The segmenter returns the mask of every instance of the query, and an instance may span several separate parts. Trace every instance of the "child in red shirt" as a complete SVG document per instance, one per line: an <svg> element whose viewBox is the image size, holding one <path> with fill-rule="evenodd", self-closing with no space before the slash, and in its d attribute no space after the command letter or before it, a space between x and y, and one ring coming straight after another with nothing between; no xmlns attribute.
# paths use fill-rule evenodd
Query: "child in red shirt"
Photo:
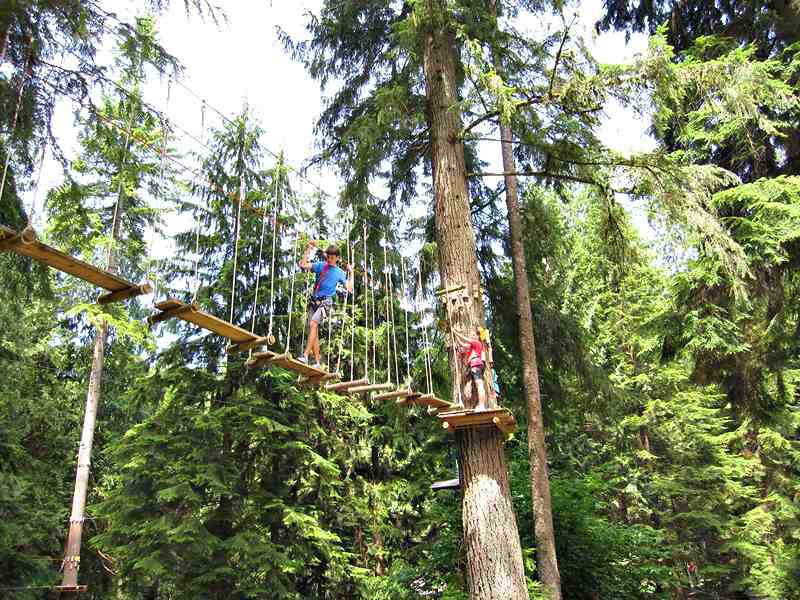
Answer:
<svg viewBox="0 0 800 600"><path fill-rule="evenodd" d="M453 335L458 346L465 370L465 378L464 395L465 399L471 399L473 383L477 391L477 404L474 410L481 411L487 410L486 399L486 391L484 386L483 375L485 367L485 347L480 338L480 331L476 326L469 337L454 330Z"/></svg>

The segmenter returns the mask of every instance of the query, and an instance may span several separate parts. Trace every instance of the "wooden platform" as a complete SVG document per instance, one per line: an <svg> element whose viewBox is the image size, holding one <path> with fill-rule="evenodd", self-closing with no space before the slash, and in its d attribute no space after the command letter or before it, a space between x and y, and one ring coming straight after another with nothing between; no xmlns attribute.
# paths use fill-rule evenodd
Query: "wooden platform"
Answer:
<svg viewBox="0 0 800 600"><path fill-rule="evenodd" d="M161 313L150 318L149 320L151 324L175 317L197 325L211 332L231 340L228 352L237 352L247 350L265 344L267 339L216 317L199 309L195 303L187 304L174 299L170 299L156 304Z"/></svg>
<svg viewBox="0 0 800 600"><path fill-rule="evenodd" d="M18 232L0 224L0 251L10 251L20 255L29 257L58 270L76 277L108 291L108 293L100 296L97 301L101 304L107 304L152 292L152 287L148 284L135 284L107 271L73 257L37 240L36 234L32 229L28 228Z"/></svg>
<svg viewBox="0 0 800 600"><path fill-rule="evenodd" d="M439 412L438 417L442 423L443 428L451 432L462 428L486 426L495 426L506 435L513 433L516 429L516 422L512 413L508 409L501 408L485 411L461 410Z"/></svg>

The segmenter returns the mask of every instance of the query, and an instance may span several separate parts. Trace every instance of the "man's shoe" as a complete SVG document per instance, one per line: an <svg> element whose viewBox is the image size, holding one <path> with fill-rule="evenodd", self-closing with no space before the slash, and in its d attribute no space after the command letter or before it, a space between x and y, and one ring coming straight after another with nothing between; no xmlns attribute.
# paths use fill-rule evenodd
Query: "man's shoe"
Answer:
<svg viewBox="0 0 800 600"><path fill-rule="evenodd" d="M305 364L308 364L308 358L306 355L302 354L295 359L299 362L301 362Z"/></svg>
<svg viewBox="0 0 800 600"><path fill-rule="evenodd" d="M322 366L319 362L317 362L312 365L313 367L314 368L320 370L324 370Z"/></svg>

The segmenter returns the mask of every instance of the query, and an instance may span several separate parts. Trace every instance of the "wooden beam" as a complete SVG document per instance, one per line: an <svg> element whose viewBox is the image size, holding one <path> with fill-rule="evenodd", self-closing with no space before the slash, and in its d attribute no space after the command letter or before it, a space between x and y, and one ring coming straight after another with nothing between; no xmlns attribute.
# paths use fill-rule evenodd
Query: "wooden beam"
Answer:
<svg viewBox="0 0 800 600"><path fill-rule="evenodd" d="M7 228L3 228L0 232L3 236L0 240L0 251L6 251L13 250L16 246L24 244L31 244L37 240L37 234L29 224L23 230L16 232Z"/></svg>
<svg viewBox="0 0 800 600"><path fill-rule="evenodd" d="M250 341L231 344L225 349L228 354L232 354L249 350L266 344L267 342L267 337L266 336L262 337L258 337Z"/></svg>
<svg viewBox="0 0 800 600"><path fill-rule="evenodd" d="M467 286L461 284L451 287L451 288L436 290L435 293L436 296L448 295L452 293L464 290Z"/></svg>
<svg viewBox="0 0 800 600"><path fill-rule="evenodd" d="M35 239L31 240L30 235L22 231L22 238L29 241L14 244L8 249L20 255L34 259L60 271L74 276L111 292L126 290L134 286L135 284L107 271L73 257ZM0 225L0 238L5 241L18 235L13 229Z"/></svg>
<svg viewBox="0 0 800 600"><path fill-rule="evenodd" d="M335 384L327 384L325 387L326 391L339 391L346 390L351 387L364 385L369 383L367 379L357 379L359 380L354 380L342 382Z"/></svg>
<svg viewBox="0 0 800 600"><path fill-rule="evenodd" d="M319 377L309 377L299 376L298 379L297 384L302 387L306 388L318 386L328 381L340 379L340 375L336 373L328 373L324 375Z"/></svg>
<svg viewBox="0 0 800 600"><path fill-rule="evenodd" d="M179 318L230 340L235 344L251 342L260 337L253 333L201 310L196 309L180 313ZM156 304L156 308L163 311L167 311L177 307L186 306L183 302L173 299L169 299Z"/></svg>
<svg viewBox="0 0 800 600"><path fill-rule="evenodd" d="M394 384L388 383L380 383L376 384L370 384L352 387L347 388L347 393L362 393L374 391L381 391L390 389L394 387Z"/></svg>
<svg viewBox="0 0 800 600"><path fill-rule="evenodd" d="M318 369L293 357L288 353L277 356L271 360L271 363L304 376L313 378L314 377L321 377L329 373L323 369Z"/></svg>
<svg viewBox="0 0 800 600"><path fill-rule="evenodd" d="M408 389L403 388L388 392L372 396L372 399L377 401L382 400L389 400L401 398L405 398L414 393L414 392Z"/></svg>
<svg viewBox="0 0 800 600"><path fill-rule="evenodd" d="M98 297L96 302L101 305L106 305L115 302L125 300L132 297L151 293L153 290L152 286L148 283L143 283L143 284L131 286L130 288L107 293Z"/></svg>
<svg viewBox="0 0 800 600"><path fill-rule="evenodd" d="M189 304L182 304L165 309L161 313L148 317L148 322L151 326L175 317L179 317L188 312L197 311L200 309L195 301Z"/></svg>
<svg viewBox="0 0 800 600"><path fill-rule="evenodd" d="M276 352L267 351L255 353L247 360L245 364L247 368L257 368L270 365L273 360L279 356Z"/></svg>
<svg viewBox="0 0 800 600"><path fill-rule="evenodd" d="M64 593L84 593L88 591L88 585L77 585L73 586L67 585L61 585L59 586L54 586L52 589L57 592Z"/></svg>

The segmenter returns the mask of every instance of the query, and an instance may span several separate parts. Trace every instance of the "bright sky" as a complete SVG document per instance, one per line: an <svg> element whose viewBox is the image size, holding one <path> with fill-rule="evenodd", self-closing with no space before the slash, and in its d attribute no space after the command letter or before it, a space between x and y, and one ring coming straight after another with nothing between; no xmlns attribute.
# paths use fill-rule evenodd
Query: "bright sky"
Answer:
<svg viewBox="0 0 800 600"><path fill-rule="evenodd" d="M304 25L307 11L318 12L322 0L273 0L222 2L228 19L218 27L195 16L187 17L181 1L175 0L169 13L159 18L160 41L185 67L183 82L197 95L206 99L209 104L229 116L236 114L246 101L255 110L266 132L265 145L273 151L284 150L290 164L298 167L314 152L313 123L322 110L323 102L318 84L309 77L301 65L291 59L279 44L275 30L277 25L294 37L302 38L305 34ZM578 10L579 18L575 30L587 39L600 62L618 62L629 59L646 46L645 36L634 36L627 44L623 34L594 35L593 25L602 12L602 0L589 0L580 3ZM202 139L201 102L178 85L171 85L168 103L166 81L153 80L146 92L146 101L167 111L174 126ZM643 133L647 125L619 106L610 106L601 133L603 140L612 148L622 151L642 150L653 144ZM63 106L58 114L56 129L67 148L77 153L71 107ZM136 14L129 0L108 0L100 3L106 10L115 12L125 21L132 22ZM336 194L340 184L331 172L310 172L309 177L332 195ZM61 179L60 170L49 160L42 173L41 194ZM221 120L210 110L206 110L205 126L219 126ZM188 136L180 134L187 149L192 142ZM110 54L106 52L99 60L110 62ZM487 160L499 161L499 151ZM535 21L530 27L548 26Z"/></svg>

